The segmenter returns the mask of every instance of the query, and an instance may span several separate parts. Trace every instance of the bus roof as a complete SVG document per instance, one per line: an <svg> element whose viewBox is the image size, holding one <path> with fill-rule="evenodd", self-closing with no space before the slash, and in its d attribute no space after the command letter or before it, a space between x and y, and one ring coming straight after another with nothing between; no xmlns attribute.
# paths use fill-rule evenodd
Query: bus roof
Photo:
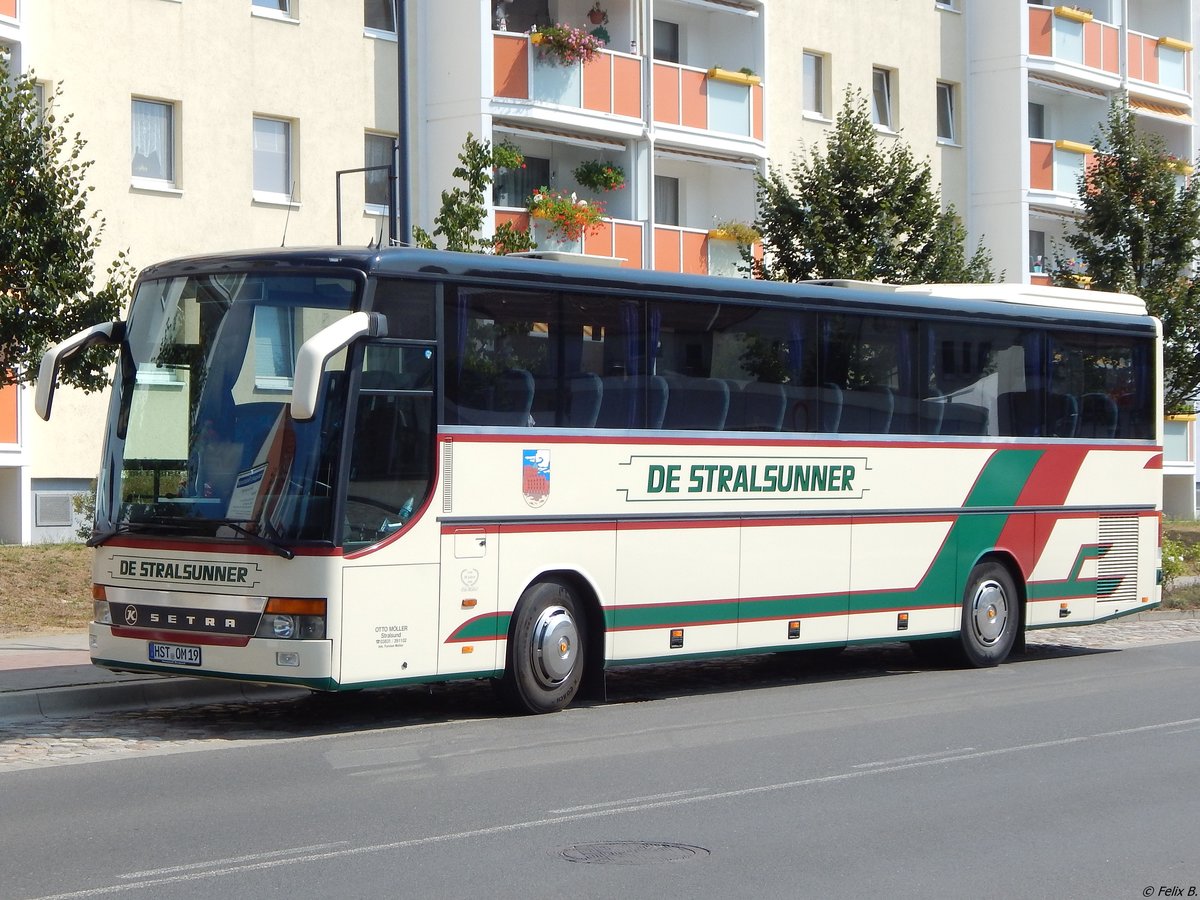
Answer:
<svg viewBox="0 0 1200 900"><path fill-rule="evenodd" d="M379 248L338 246L234 251L170 260L147 267L142 274L149 278L185 275L207 270L286 267L347 266L372 274L397 274L476 278L525 279L535 272L540 282L587 282L601 289L640 289L654 291L680 291L699 297L720 297L734 290L780 302L828 299L843 291L846 301L879 301L920 306L922 296L950 302L995 303L1108 316L1148 316L1144 302L1135 295L1078 289L1006 283L894 285L843 279L828 279L791 283L755 281L707 275L691 275L515 257L404 248Z"/></svg>

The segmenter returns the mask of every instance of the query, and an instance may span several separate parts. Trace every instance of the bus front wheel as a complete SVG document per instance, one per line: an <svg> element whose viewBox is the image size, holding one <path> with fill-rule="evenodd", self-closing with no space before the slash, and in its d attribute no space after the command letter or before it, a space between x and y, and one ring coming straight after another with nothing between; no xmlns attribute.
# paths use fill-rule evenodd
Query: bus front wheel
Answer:
<svg viewBox="0 0 1200 900"><path fill-rule="evenodd" d="M983 562L972 569L964 592L960 638L961 650L966 662L975 667L997 666L1008 657L1014 645L1020 622L1019 598L1016 586L1007 568L996 562Z"/></svg>
<svg viewBox="0 0 1200 900"><path fill-rule="evenodd" d="M579 689L585 664L586 642L585 624L578 601L566 585L556 581L545 581L530 586L519 600L508 642L506 669L500 684L502 695L516 711L535 714L561 710L571 702Z"/></svg>

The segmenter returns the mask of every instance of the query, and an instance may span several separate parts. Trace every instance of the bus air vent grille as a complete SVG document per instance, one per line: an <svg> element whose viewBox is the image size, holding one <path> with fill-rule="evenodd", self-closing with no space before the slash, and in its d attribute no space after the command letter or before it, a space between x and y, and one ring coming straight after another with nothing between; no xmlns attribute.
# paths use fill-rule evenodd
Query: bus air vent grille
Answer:
<svg viewBox="0 0 1200 900"><path fill-rule="evenodd" d="M1137 572L1139 536L1139 520L1135 517L1101 517L1099 521L1099 543L1103 552L1098 561L1097 574L1097 600L1104 601L1137 602Z"/></svg>
<svg viewBox="0 0 1200 900"><path fill-rule="evenodd" d="M453 484L453 443L448 441L442 444L442 470L441 474L442 484L442 513L451 513L453 508L452 492Z"/></svg>

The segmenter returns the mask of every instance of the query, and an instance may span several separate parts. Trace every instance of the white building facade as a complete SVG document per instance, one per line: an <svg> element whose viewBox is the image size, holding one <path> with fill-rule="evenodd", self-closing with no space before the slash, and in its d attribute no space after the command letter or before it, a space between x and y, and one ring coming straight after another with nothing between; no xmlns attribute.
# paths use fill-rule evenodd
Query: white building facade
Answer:
<svg viewBox="0 0 1200 900"><path fill-rule="evenodd" d="M515 145L526 156L525 170L496 173L485 228L507 222L532 230L541 251L579 255L615 265L694 273L735 273L740 255L721 224L755 219L755 176L822 142L849 86L864 92L883 138L905 140L918 158L928 157L943 194L1010 281L1037 282L1074 209L1074 180L1112 95L1127 90L1143 126L1164 135L1173 153L1193 157L1193 0L1103 0L1089 11L1008 0L603 0L593 22L593 0L205 0L0 0L0 44L20 70L33 69L47 98L61 87L59 106L87 141L91 207L107 219L100 262L125 249L136 267L173 256L241 248L387 240L387 178L339 171L387 163L400 129L400 86L407 97L408 210L411 222L430 230L466 136ZM69 538L75 531L68 500L94 478L103 426L103 399L62 390L49 424L32 415L30 391L0 389L0 542L31 542ZM578 241L553 242L525 207L528 195L541 185L606 203L602 228ZM555 62L532 33L562 22L607 36L607 46L588 64ZM574 172L587 161L621 166L625 187L602 193L582 186ZM398 53L396 7L404 11L405 53Z"/></svg>

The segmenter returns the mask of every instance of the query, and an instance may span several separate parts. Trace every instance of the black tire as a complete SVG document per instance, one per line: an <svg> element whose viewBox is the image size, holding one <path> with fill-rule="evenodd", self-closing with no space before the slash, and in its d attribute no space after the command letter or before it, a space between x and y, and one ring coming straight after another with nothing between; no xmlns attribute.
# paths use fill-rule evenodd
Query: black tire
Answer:
<svg viewBox="0 0 1200 900"><path fill-rule="evenodd" d="M997 666L1008 657L1014 645L1021 622L1019 593L1007 568L996 562L984 562L975 566L969 575L964 593L959 644L963 659L968 664L975 667Z"/></svg>
<svg viewBox="0 0 1200 900"><path fill-rule="evenodd" d="M585 666L587 641L586 624L581 607L568 586L558 581L545 581L530 586L519 600L509 635L505 672L499 686L503 697L517 712L538 714L562 710L573 700L580 687Z"/></svg>

